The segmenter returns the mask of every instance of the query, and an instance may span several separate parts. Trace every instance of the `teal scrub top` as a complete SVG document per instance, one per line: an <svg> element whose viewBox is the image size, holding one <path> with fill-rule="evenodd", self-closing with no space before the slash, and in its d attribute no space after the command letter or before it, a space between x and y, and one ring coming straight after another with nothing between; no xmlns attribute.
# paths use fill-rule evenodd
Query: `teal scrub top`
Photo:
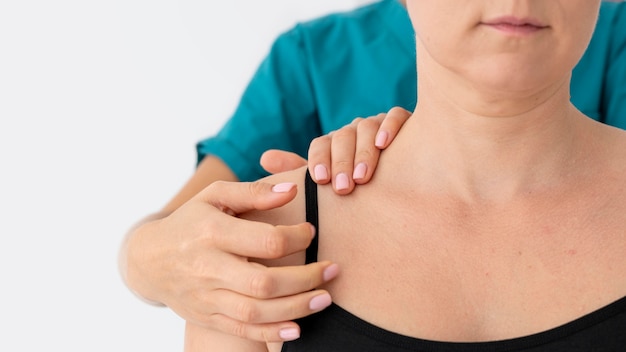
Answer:
<svg viewBox="0 0 626 352"><path fill-rule="evenodd" d="M197 143L198 162L207 155L215 155L227 164L241 181L252 181L268 175L259 164L260 154L269 149L292 150L305 158L311 139L346 125L355 118L372 116L398 105L412 112L416 104L416 80L414 32L405 8L396 0L383 0L348 12L336 13L298 24L278 37L246 88L233 115L216 135ZM597 26L588 49L574 70L571 85L571 98L574 105L589 117L626 130L626 3L603 2Z"/></svg>

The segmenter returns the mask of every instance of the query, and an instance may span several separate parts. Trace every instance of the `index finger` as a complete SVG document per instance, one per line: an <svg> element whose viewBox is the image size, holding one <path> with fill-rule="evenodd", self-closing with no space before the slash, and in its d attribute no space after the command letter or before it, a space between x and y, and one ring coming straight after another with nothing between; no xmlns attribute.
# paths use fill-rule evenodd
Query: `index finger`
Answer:
<svg viewBox="0 0 626 352"><path fill-rule="evenodd" d="M219 223L212 223L207 230L214 246L222 251L244 257L249 258L278 259L305 249L309 246L315 232L312 225L308 223L303 223L295 225L273 225L261 222L242 219L225 215L226 217Z"/></svg>

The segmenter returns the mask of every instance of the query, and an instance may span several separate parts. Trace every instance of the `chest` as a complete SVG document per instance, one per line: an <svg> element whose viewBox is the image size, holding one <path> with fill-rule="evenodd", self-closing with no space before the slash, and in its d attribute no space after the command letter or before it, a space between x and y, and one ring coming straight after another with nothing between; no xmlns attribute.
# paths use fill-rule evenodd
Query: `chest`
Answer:
<svg viewBox="0 0 626 352"><path fill-rule="evenodd" d="M574 198L561 208L547 202L543 208L534 208L521 204L489 209L467 209L440 199L413 199L405 195L399 197L388 196L374 207L356 197L336 209L323 209L320 214L320 259L330 259L340 264L343 273L327 287L337 304L366 320L389 330L412 336L438 340L469 341L508 338L539 332L575 319L626 295L626 231L622 212L610 202L599 200L598 204L583 206ZM325 223L324 217L344 219L339 223ZM352 221L350 214L360 214L357 221Z"/></svg>

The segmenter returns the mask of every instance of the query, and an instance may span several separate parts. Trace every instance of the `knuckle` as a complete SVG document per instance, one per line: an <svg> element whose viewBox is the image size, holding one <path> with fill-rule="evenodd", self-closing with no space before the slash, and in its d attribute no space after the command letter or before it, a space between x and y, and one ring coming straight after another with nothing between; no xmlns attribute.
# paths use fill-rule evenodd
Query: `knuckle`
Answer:
<svg viewBox="0 0 626 352"><path fill-rule="evenodd" d="M229 234L224 228L224 219L217 214L213 214L189 224L190 228L187 232L189 241L179 241L177 245L178 252L191 252L196 256L199 249L223 249L228 242ZM212 206L219 212L232 215L232 210L227 206L220 203L216 203ZM201 264L205 262L204 256L195 257L194 263ZM191 256L187 261L192 261Z"/></svg>
<svg viewBox="0 0 626 352"><path fill-rule="evenodd" d="M393 115L404 112L405 110L399 107L395 106L396 107L392 107L387 113L389 115Z"/></svg>
<svg viewBox="0 0 626 352"><path fill-rule="evenodd" d="M264 299L272 297L276 285L274 279L270 276L268 272L264 271L260 271L250 279L250 291L253 297Z"/></svg>
<svg viewBox="0 0 626 352"><path fill-rule="evenodd" d="M230 334L236 336L243 338L246 338L248 333L246 324L239 322L234 322L230 327Z"/></svg>
<svg viewBox="0 0 626 352"><path fill-rule="evenodd" d="M268 256L272 258L278 258L283 256L287 248L287 239L282 234L279 229L272 226L265 239L265 249Z"/></svg>
<svg viewBox="0 0 626 352"><path fill-rule="evenodd" d="M379 126L386 117L387 115L387 113L379 113L376 115L371 116L366 120L370 120L376 121L376 122Z"/></svg>
<svg viewBox="0 0 626 352"><path fill-rule="evenodd" d="M237 318L240 322L246 323L255 322L259 315L258 311L255 305L249 300L243 300L237 304L236 310ZM241 330L241 334L235 333L238 336L245 336L245 326L238 326L240 327L235 326L234 329ZM246 325L240 323L238 325Z"/></svg>
<svg viewBox="0 0 626 352"><path fill-rule="evenodd" d="M328 142L333 134L336 132L334 131L332 131L325 135L319 136L313 139L311 143L313 145L323 144Z"/></svg>
<svg viewBox="0 0 626 352"><path fill-rule="evenodd" d="M388 111L387 116L390 119L403 119L410 115L410 113L406 110L400 107L393 107Z"/></svg>
<svg viewBox="0 0 626 352"><path fill-rule="evenodd" d="M204 188L200 193L204 194L206 198L207 197L211 197L216 194L220 194L220 188L223 187L223 181L219 180L214 182L213 182Z"/></svg>
<svg viewBox="0 0 626 352"><path fill-rule="evenodd" d="M357 117L352 120L350 124L353 125L357 125L366 120L367 119L365 119L361 117Z"/></svg>
<svg viewBox="0 0 626 352"><path fill-rule="evenodd" d="M361 149L358 150L356 157L356 159L361 160L372 160L377 158L379 153L379 151L372 147L368 147Z"/></svg>
<svg viewBox="0 0 626 352"><path fill-rule="evenodd" d="M327 150L329 145L330 145L332 136L328 135L318 137L314 139L311 143L309 147L309 151L308 154L310 159L312 157L310 156L315 156L319 155L323 153L323 151Z"/></svg>
<svg viewBox="0 0 626 352"><path fill-rule="evenodd" d="M258 181L256 182L250 182L246 183L246 188L247 186L246 192L249 196L250 201L253 206L258 209L264 208L267 201L267 199L265 196L269 191L270 185L263 182Z"/></svg>
<svg viewBox="0 0 626 352"><path fill-rule="evenodd" d="M216 330L221 332L232 336L236 336L244 338L249 338L249 326L241 321L236 320L236 317L233 317L216 313L204 317L203 319L199 320L192 319L187 321L192 321L200 326L213 330Z"/></svg>
<svg viewBox="0 0 626 352"><path fill-rule="evenodd" d="M380 126L381 122L375 119L369 119L362 121L359 125L359 129L376 129Z"/></svg>
<svg viewBox="0 0 626 352"><path fill-rule="evenodd" d="M255 195L262 194L265 189L266 186L267 185L261 182L249 182L247 183L246 183L248 192L252 195Z"/></svg>
<svg viewBox="0 0 626 352"><path fill-rule="evenodd" d="M335 132L332 137L334 141L336 139L341 139L352 138L355 134L355 129L351 126L348 125L343 127Z"/></svg>

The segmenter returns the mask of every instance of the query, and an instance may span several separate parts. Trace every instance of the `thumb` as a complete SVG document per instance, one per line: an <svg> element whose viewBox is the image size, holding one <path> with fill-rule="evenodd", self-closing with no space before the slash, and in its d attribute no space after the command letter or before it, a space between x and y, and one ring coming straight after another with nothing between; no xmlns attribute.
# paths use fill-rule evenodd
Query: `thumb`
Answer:
<svg viewBox="0 0 626 352"><path fill-rule="evenodd" d="M306 165L306 160L297 154L292 152L274 149L265 152L261 157L260 164L268 172L272 174L293 170Z"/></svg>

